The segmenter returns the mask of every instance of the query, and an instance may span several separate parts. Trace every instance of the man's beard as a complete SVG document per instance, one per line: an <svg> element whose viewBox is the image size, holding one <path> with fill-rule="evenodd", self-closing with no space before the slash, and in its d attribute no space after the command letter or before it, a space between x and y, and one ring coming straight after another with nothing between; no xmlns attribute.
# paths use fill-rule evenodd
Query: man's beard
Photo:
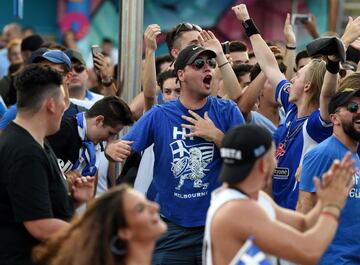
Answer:
<svg viewBox="0 0 360 265"><path fill-rule="evenodd" d="M345 134L351 138L351 139L356 141L360 141L360 132L356 130L354 124L355 126L355 120L358 120L360 117L360 115L356 115L352 120L351 122L343 122L342 125L343 130Z"/></svg>

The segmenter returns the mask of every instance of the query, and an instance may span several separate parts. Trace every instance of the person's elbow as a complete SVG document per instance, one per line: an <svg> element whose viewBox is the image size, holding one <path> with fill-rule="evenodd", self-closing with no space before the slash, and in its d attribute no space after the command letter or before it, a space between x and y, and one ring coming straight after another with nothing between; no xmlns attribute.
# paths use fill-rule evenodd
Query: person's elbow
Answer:
<svg viewBox="0 0 360 265"><path fill-rule="evenodd" d="M63 229L66 229L69 225L68 223L59 219L50 218L48 219L42 219L36 220L26 221L23 223L27 231L35 238L40 241L43 241L47 239L55 234L59 231Z"/></svg>

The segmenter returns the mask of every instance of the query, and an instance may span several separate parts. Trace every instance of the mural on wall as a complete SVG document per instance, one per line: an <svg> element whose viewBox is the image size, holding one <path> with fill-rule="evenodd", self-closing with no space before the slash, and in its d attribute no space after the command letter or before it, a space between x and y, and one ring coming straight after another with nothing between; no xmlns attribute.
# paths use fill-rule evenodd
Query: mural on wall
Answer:
<svg viewBox="0 0 360 265"><path fill-rule="evenodd" d="M230 40L247 40L240 24L233 13L231 7L241 2L247 4L250 15L253 17L264 38L274 40L283 40L283 26L286 15L292 8L290 0L277 0L275 5L273 0L245 0L240 1L228 0L217 1L211 0L144 0L144 30L148 24L156 23L160 25L163 33L159 37L159 46L157 54L162 54L167 52L167 48L164 42L166 34L172 27L179 23L188 21L199 25L203 28L212 30L221 41ZM88 48L91 44L100 43L104 36L113 40L115 46L118 46L118 14L119 10L118 1L114 0L58 0L58 23L62 33L70 30L74 32L80 49L87 54ZM306 0L298 0L298 13L309 13L310 11ZM320 31L324 31L324 18L326 18L326 7L322 12L322 16L317 14ZM301 41L307 40L300 28L299 35L302 36ZM328 0L319 0L317 4L324 4L325 7Z"/></svg>

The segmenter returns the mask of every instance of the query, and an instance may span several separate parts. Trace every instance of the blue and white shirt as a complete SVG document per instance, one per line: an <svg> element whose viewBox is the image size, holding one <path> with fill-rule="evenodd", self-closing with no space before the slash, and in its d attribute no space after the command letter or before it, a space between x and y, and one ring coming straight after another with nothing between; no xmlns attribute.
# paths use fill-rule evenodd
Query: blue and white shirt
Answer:
<svg viewBox="0 0 360 265"><path fill-rule="evenodd" d="M302 161L305 154L320 142L329 137L332 133L332 124L328 124L323 121L320 116L320 110L318 109L312 112L309 116L297 118L297 108L295 104L289 103L288 99L289 95L287 90L291 84L286 80L282 80L278 85L276 89L276 99L284 108L286 112L286 118L284 126L280 130L277 135L279 144L277 148L276 159L277 157L277 166L274 170L272 188L274 199L280 206L291 209L295 209L298 197L298 182L295 176L298 169L302 164Z"/></svg>
<svg viewBox="0 0 360 265"><path fill-rule="evenodd" d="M360 264L360 238L359 234L360 228L360 173L358 170L353 177L355 185L350 191L348 197L347 202L341 213L339 224L335 237L320 261L319 264L324 265L333 264L342 265L351 265ZM335 159L341 160L344 156L350 150L338 140L335 136L332 136L327 139L318 145L304 156L303 167L300 179L300 190L308 192L316 192L313 180L314 176L321 177L328 170ZM352 154L352 159L356 161L355 167L360 168L360 162L358 154L356 152Z"/></svg>
<svg viewBox="0 0 360 265"><path fill-rule="evenodd" d="M205 224L206 212L209 206L211 192L220 185L218 178L221 162L219 150L214 143L197 137L185 137L190 131L180 126L189 122L181 118L181 115L189 116L188 109L183 106L179 99L162 105L157 105L143 115L123 139L135 141L131 148L138 153L154 143L154 152L155 156L153 184L158 193L156 200L160 205L161 215L178 225L186 227L202 226ZM216 127L225 133L234 126L244 123L244 119L236 105L231 100L220 100L209 96L207 102L202 108L194 111L203 118L206 111Z"/></svg>

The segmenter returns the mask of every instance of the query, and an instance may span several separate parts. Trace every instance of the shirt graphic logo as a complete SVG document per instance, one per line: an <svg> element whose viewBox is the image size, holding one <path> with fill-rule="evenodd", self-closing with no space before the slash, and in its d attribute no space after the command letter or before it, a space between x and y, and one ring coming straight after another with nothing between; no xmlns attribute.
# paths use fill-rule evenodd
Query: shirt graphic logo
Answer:
<svg viewBox="0 0 360 265"><path fill-rule="evenodd" d="M276 157L278 160L280 156L281 158L285 153L284 146L281 142L281 145L280 143L277 149L276 156Z"/></svg>
<svg viewBox="0 0 360 265"><path fill-rule="evenodd" d="M188 146L181 140L177 140L170 144L172 150L173 160L171 169L175 177L176 178L180 178L178 186L174 189L180 190L184 183L186 179L193 181L193 187L198 188L207 189L209 183L203 183L202 179L210 169L206 169L207 165L213 160L214 152L214 143L204 143Z"/></svg>

